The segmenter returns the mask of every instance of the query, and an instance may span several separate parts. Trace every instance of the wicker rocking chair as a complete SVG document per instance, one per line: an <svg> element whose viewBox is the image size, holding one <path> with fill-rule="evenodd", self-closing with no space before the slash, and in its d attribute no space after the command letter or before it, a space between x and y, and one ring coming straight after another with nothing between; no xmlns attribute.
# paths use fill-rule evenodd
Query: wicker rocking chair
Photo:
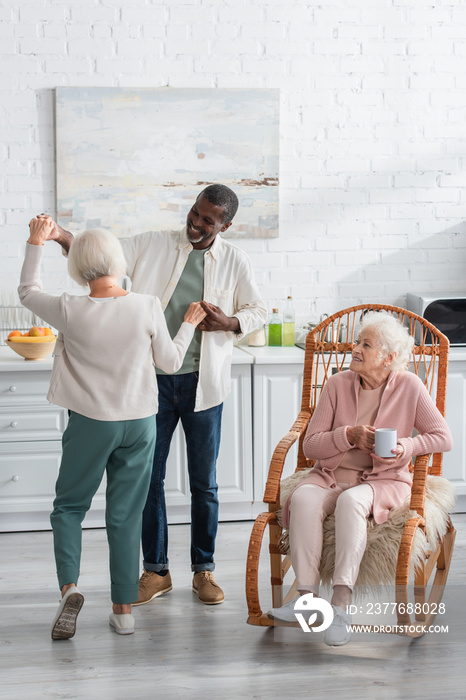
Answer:
<svg viewBox="0 0 466 700"><path fill-rule="evenodd" d="M247 623L260 626L273 626L278 623L263 613L259 602L258 581L260 553L264 533L268 525L272 596L272 607L279 607L297 593L292 587L283 601L283 580L291 565L281 524L281 509L285 497L314 464L305 458L302 448L303 440L322 388L330 375L348 367L362 315L370 311L384 311L394 315L407 326L415 341L409 369L420 376L443 416L445 409L449 340L433 326L415 314L398 307L369 303L345 309L327 318L307 335L305 355L301 411L288 433L278 444L272 456L263 501L269 505L269 511L260 514L254 523L249 545L246 575L246 594L249 614ZM443 454L439 454L418 456L413 467L413 482L410 503L390 513L390 541L388 563L390 581L379 579L377 566L364 569L370 546L379 548L384 538L383 525L376 525L371 518L368 522L368 541L357 584L369 589L382 585L395 585L392 630L411 637L422 636L432 623L441 600L448 575L456 533L449 516L454 506L454 487L441 476ZM332 545L334 519L329 515L324 524L324 541L321 570L322 583L330 583L334 552ZM296 440L298 444L297 468L294 474L281 482L285 458ZM393 539L393 527L398 535ZM413 598L416 605L408 604Z"/></svg>

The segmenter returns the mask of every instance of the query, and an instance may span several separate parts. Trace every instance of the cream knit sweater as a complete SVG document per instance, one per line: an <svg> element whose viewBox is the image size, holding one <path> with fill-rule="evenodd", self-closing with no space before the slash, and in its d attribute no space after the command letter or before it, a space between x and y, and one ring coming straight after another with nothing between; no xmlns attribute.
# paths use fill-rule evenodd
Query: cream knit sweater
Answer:
<svg viewBox="0 0 466 700"><path fill-rule="evenodd" d="M157 297L142 294L130 293L106 303L97 302L87 295L77 296L66 294L55 296L43 292L40 277L40 263L44 246L27 245L18 292L22 304L59 331L54 353L53 373L47 397L49 401L96 420L109 421L129 420L147 417L157 412L158 404L157 383L154 364L169 373L175 372L181 365L187 348L194 334L194 325L184 322L173 341L169 334L160 302Z"/></svg>

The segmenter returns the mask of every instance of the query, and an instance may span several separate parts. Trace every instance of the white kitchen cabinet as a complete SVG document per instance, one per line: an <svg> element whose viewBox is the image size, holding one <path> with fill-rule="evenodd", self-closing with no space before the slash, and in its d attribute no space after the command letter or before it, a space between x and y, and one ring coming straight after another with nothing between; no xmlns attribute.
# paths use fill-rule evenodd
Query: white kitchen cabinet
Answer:
<svg viewBox="0 0 466 700"><path fill-rule="evenodd" d="M46 398L52 364L50 360L31 362L14 355L9 348L1 348L0 361L0 531L50 529L49 518L61 456L61 437L67 421L66 410L49 403Z"/></svg>
<svg viewBox="0 0 466 700"><path fill-rule="evenodd" d="M50 529L49 517L52 507L54 487L61 459L61 441L45 441L43 442L3 442L0 447L0 530L5 531Z"/></svg>
<svg viewBox="0 0 466 700"><path fill-rule="evenodd" d="M296 347L246 347L242 349L254 358L253 371L253 426L254 472L254 489L255 513L265 509L262 501L271 457L278 442L290 429L300 410L301 402L304 355L304 351ZM296 467L297 453L297 445L294 445L286 458L283 477L291 475Z"/></svg>
<svg viewBox="0 0 466 700"><path fill-rule="evenodd" d="M52 359L28 362L13 354L9 348L0 348L0 531L50 529L49 516L52 509L55 485L61 458L61 437L67 423L67 410L48 403L46 398L52 367ZM218 465L219 496L221 501L220 518L224 520L251 518L253 496L252 439L251 357L235 349L232 371L232 391L224 405L222 436ZM166 486L168 522L190 522L190 498L184 439L181 427L175 433L167 468ZM105 477L84 520L83 527L100 527L105 525Z"/></svg>
<svg viewBox="0 0 466 700"><path fill-rule="evenodd" d="M39 412L35 407L0 406L0 443L16 441L30 441L37 440L41 441L60 440L66 424L65 412L60 408L49 404L40 406Z"/></svg>

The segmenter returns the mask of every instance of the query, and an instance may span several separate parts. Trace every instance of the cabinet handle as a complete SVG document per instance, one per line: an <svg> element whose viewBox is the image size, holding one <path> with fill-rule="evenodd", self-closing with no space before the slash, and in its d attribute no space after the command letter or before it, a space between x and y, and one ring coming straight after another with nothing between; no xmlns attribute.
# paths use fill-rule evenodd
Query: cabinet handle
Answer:
<svg viewBox="0 0 466 700"><path fill-rule="evenodd" d="M19 475L15 475L12 477L12 481L14 482L18 482L20 478Z"/></svg>
<svg viewBox="0 0 466 700"><path fill-rule="evenodd" d="M17 388L17 387L13 385L9 387L9 391L13 393L16 392Z"/></svg>
<svg viewBox="0 0 466 700"><path fill-rule="evenodd" d="M10 427L12 428L16 428L18 425L17 421L13 421L10 423Z"/></svg>

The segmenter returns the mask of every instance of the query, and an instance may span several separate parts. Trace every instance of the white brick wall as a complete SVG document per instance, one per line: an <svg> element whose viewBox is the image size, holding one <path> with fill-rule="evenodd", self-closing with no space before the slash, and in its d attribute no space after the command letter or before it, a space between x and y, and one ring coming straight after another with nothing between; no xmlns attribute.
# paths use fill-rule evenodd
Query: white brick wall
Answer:
<svg viewBox="0 0 466 700"><path fill-rule="evenodd" d="M122 3L99 0L20 0L5 0L0 7L0 223L1 229L0 290L16 288L29 217L44 210L54 214L55 199L53 90L58 86L197 87L258 87L281 88L280 237L271 241L243 240L238 243L251 256L267 305L283 307L286 295L293 294L300 324L352 304L371 300L404 305L407 291L466 291L465 159L466 155L466 9L463 1L381 0L235 0L126 0ZM44 276L45 287L57 293L67 283L64 262L56 246L47 246Z"/></svg>

